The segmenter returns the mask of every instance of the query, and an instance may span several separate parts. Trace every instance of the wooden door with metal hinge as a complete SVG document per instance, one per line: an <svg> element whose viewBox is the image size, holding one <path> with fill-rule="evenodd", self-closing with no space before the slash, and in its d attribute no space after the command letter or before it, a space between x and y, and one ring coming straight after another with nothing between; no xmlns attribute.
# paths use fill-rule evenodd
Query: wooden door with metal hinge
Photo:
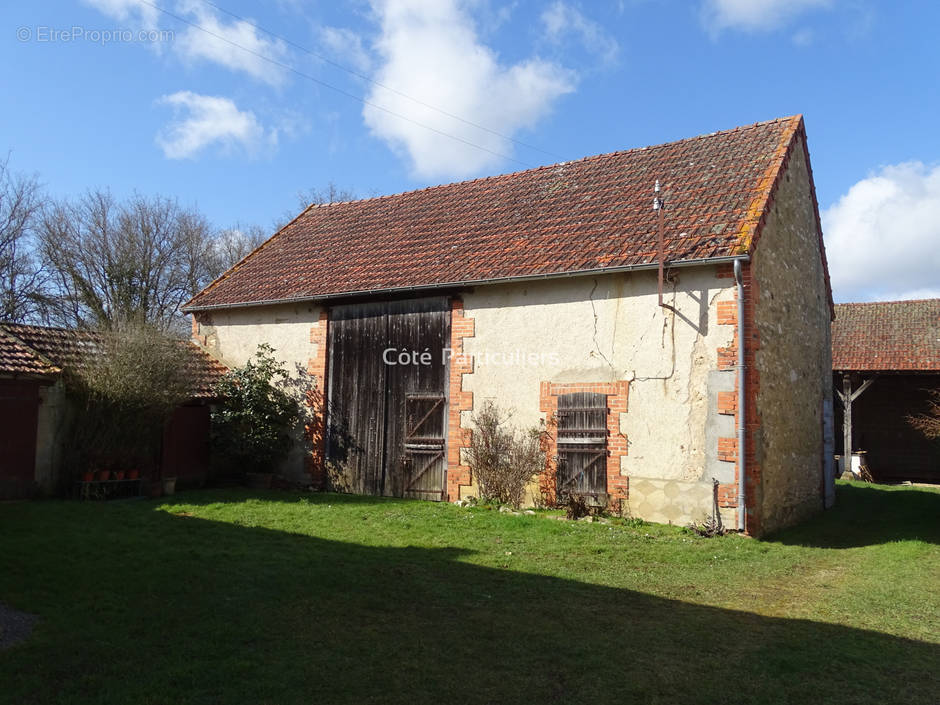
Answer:
<svg viewBox="0 0 940 705"><path fill-rule="evenodd" d="M445 426L446 399L444 393L408 393L405 398L405 434L402 450L402 474L404 482L403 496L426 499L443 500L445 496L446 447Z"/></svg>

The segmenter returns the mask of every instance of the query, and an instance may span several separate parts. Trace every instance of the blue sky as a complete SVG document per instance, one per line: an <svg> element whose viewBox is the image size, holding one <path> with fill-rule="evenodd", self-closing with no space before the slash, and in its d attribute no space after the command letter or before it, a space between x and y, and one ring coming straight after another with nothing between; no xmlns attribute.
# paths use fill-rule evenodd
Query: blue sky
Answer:
<svg viewBox="0 0 940 705"><path fill-rule="evenodd" d="M53 195L76 195L91 187L171 196L198 206L218 227L270 223L297 208L297 192L334 182L363 196L391 193L677 139L795 113L804 113L837 301L940 296L940 41L940 3L863 0L624 0L617 2L458 0L281 0L256 4L234 0L47 0L41 3L6 3L0 11L6 36L0 42L7 109L0 118L0 149L9 150L13 169L38 174Z"/></svg>

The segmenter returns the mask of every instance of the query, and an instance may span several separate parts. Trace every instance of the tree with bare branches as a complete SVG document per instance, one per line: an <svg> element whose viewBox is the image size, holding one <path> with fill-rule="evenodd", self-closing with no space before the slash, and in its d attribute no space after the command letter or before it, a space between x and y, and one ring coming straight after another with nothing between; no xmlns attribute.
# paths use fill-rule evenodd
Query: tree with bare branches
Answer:
<svg viewBox="0 0 940 705"><path fill-rule="evenodd" d="M34 251L34 229L43 204L41 186L36 178L13 173L9 167L9 156L0 163L0 320L23 322L37 317L44 304L45 273Z"/></svg>
<svg viewBox="0 0 940 705"><path fill-rule="evenodd" d="M237 224L232 227L219 231L214 237L210 248L209 259L209 266L213 274L212 279L216 278L240 261L267 240L271 235L264 228L256 224L247 226Z"/></svg>
<svg viewBox="0 0 940 705"><path fill-rule="evenodd" d="M76 201L65 200L53 202L44 211L38 228L42 259L52 275L48 317L64 325L113 329L128 325L153 325L166 331L180 324L179 307L218 275L213 262L213 237L208 221L195 209L182 207L177 201L157 196L147 197L136 194L125 202L118 202L108 190L92 190Z"/></svg>
<svg viewBox="0 0 940 705"><path fill-rule="evenodd" d="M322 188L313 187L298 191L296 195L297 201L297 211L287 211L274 221L274 230L278 231L294 219L298 214L312 205L324 205L355 200L361 197L352 189L338 186L332 179Z"/></svg>
<svg viewBox="0 0 940 705"><path fill-rule="evenodd" d="M183 207L176 199L136 194L125 200L117 200L108 189L94 189L75 199L45 200L38 179L12 173L8 159L0 162L0 320L19 322L32 321L71 327L88 327L109 330L145 325L168 331L184 332L187 327L179 307L259 246L271 235L263 227L252 225L215 230L195 207ZM326 187L297 193L301 205L355 199L356 194L331 182Z"/></svg>

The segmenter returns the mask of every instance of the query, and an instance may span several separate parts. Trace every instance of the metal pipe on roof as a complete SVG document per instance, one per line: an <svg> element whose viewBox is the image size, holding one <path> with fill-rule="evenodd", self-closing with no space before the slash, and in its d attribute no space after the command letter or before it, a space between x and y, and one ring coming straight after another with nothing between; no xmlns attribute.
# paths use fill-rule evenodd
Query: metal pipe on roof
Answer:
<svg viewBox="0 0 940 705"><path fill-rule="evenodd" d="M737 335L738 339L737 352L737 402L738 424L737 434L738 482L737 504L738 520L738 529L742 532L746 530L746 414L746 381L744 321L744 295L742 263L747 258L736 258L733 265L737 291Z"/></svg>
<svg viewBox="0 0 940 705"><path fill-rule="evenodd" d="M665 263L664 226L664 216L665 204L663 199L659 195L661 188L658 178L655 183L654 190L653 210L657 212L658 220L657 247L658 273L658 305L663 308L676 312L674 307L663 302L664 271Z"/></svg>

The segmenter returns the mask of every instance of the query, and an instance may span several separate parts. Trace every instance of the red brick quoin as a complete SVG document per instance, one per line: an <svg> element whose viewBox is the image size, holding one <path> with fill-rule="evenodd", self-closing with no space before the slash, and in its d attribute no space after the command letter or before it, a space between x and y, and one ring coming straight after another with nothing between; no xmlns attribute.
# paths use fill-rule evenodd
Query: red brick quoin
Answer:
<svg viewBox="0 0 940 705"><path fill-rule="evenodd" d="M760 429L761 421L757 409L757 396L759 388L759 376L756 366L756 355L760 342L755 323L754 304L759 294L758 286L752 275L751 262L744 262L742 269L742 280L744 291L744 322L746 412L745 426L746 436L746 505L745 532L754 536L760 532L760 517L758 507L761 470L755 450L756 437ZM735 463L735 478L733 483L719 485L719 507L737 508L737 490L740 467L737 438L718 438L717 456L719 460ZM737 315L737 291L733 301L718 303L718 325L735 325L734 337L730 346L718 349L718 368L722 370L735 370L739 340L739 330ZM719 392L717 403L719 414L734 414L734 423L736 432L739 424L738 414L739 409L737 392ZM717 279L733 278L733 267L729 264L718 266L716 274Z"/></svg>
<svg viewBox="0 0 940 705"><path fill-rule="evenodd" d="M449 385L448 432L447 445L447 501L457 501L460 497L460 487L470 486L472 480L469 466L462 463L461 450L469 447L473 431L461 426L461 412L473 410L473 392L463 390L463 377L474 372L473 358L464 354L464 340L475 336L475 319L465 317L462 300L454 298L451 302L451 327Z"/></svg>
<svg viewBox="0 0 940 705"><path fill-rule="evenodd" d="M557 413L559 395L580 392L593 392L607 395L607 405L608 455L606 472L607 480L608 506L612 511L619 512L629 493L628 477L621 475L621 458L628 454L628 438L620 430L620 415L628 410L629 380L620 380L612 383L553 383L545 381L540 383L540 410L546 414L546 423L550 429L545 447L546 453L546 466L538 481L544 501L551 505L556 503L556 466L557 446L553 420Z"/></svg>
<svg viewBox="0 0 940 705"><path fill-rule="evenodd" d="M327 335L329 320L328 311L320 311L318 322L310 328L310 343L315 347L313 357L309 358L307 371L315 385L315 390L309 393L307 402L314 410L313 418L306 431L311 443L311 450L306 459L306 468L314 487L323 488L326 483L325 460L326 425L326 408L324 395L326 379L327 349Z"/></svg>

